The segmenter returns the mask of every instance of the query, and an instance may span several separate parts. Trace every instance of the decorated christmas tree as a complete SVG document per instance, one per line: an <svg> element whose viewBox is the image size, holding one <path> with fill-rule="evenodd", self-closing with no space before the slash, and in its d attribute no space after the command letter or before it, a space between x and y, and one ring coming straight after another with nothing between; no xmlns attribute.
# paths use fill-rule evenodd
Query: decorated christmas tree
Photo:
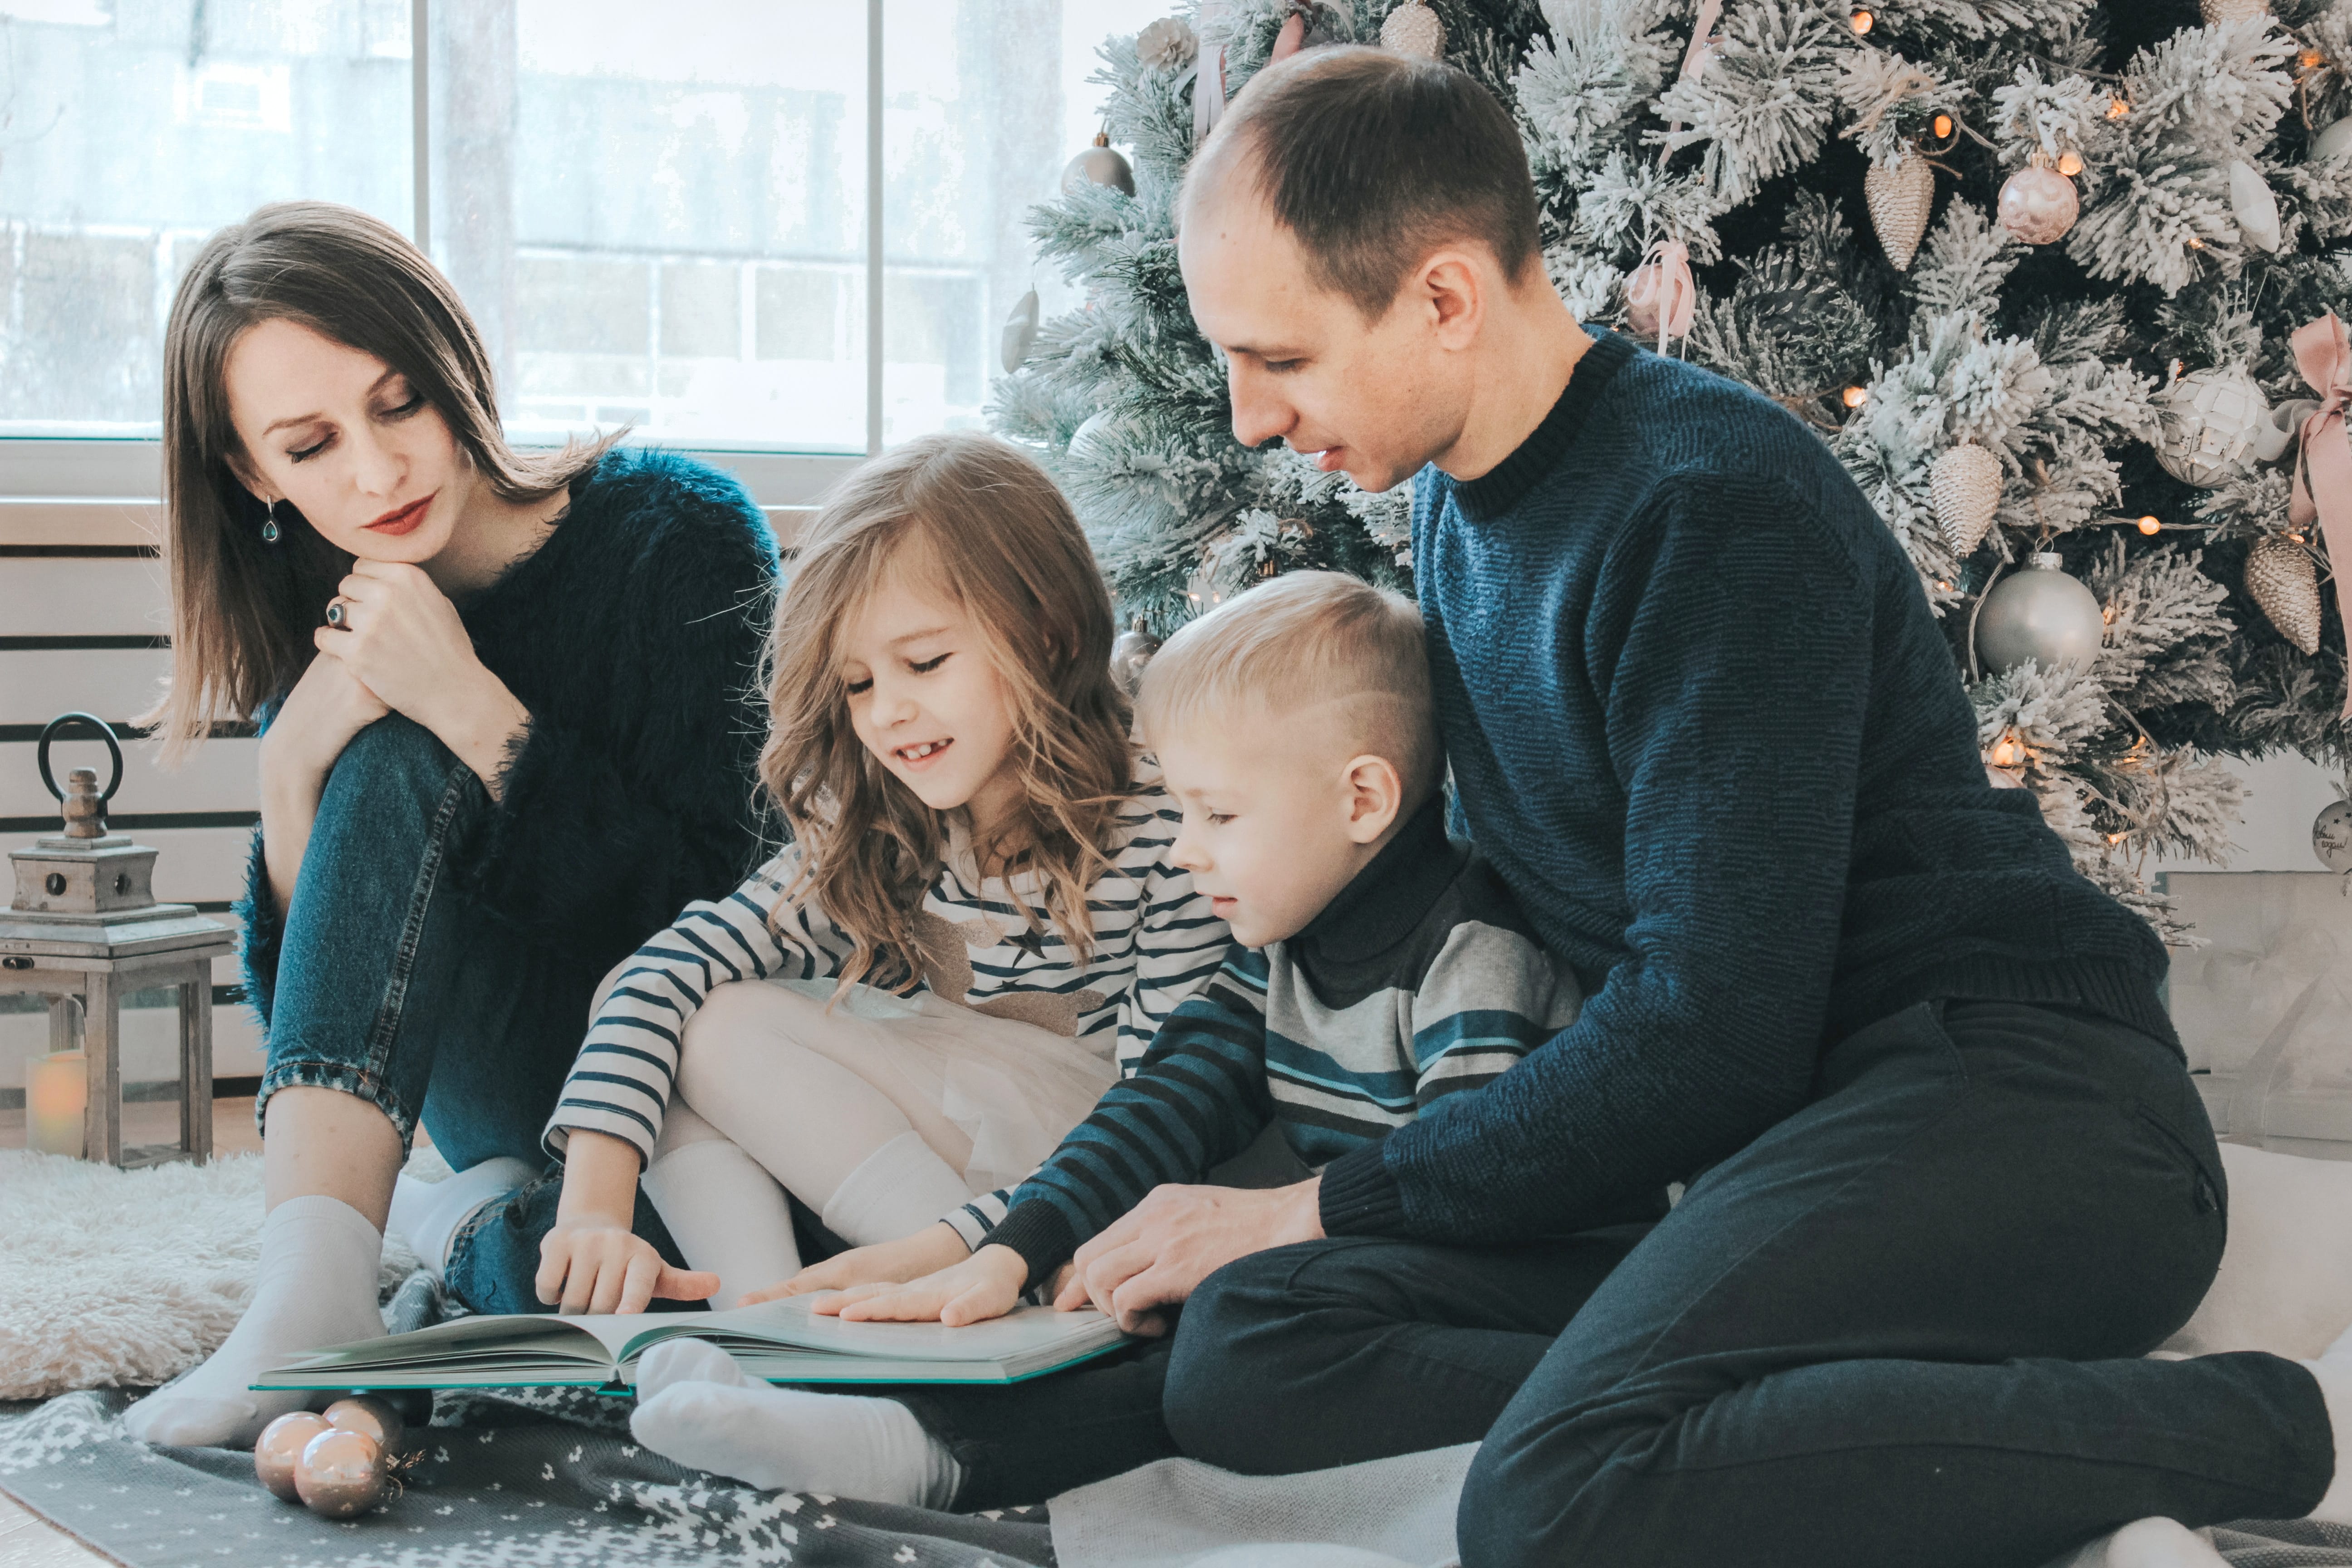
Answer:
<svg viewBox="0 0 2352 1568"><path fill-rule="evenodd" d="M1278 447L1247 450L1233 439L1222 368L1188 316L1171 214L1181 171L1224 101L1279 54L1339 42L1439 54L1496 92L1521 123L1542 208L1548 275L1578 315L1754 386L1815 428L1911 554L1973 701L1993 780L2031 788L2084 871L2174 937L2182 934L2146 877L2152 853L2223 859L2241 811L2230 758L2288 749L2336 767L2350 764L2344 616L2328 559L2352 559L2352 454L2338 410L2352 363L2336 315L2352 315L2352 0L2146 0L2100 6L2080 0L1213 0L1104 47L1108 135L1136 156L1093 149L1032 222L1043 256L1085 289L1084 306L1035 330L1012 323L992 415L1001 432L1034 446L1067 488L1126 607L1155 630L1277 571L1317 564L1409 586L1407 493L1367 494Z"/></svg>

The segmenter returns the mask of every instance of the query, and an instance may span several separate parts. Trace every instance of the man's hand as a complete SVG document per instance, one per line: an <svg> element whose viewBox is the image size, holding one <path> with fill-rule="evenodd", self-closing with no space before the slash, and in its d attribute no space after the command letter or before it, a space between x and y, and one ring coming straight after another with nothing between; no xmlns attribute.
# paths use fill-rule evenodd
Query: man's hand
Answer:
<svg viewBox="0 0 2352 1568"><path fill-rule="evenodd" d="M938 1321L950 1326L961 1326L1002 1316L1017 1305L1027 1280L1028 1265L1019 1253L1007 1247L990 1245L950 1267L904 1283L871 1282L818 1297L811 1305L812 1311L852 1321Z"/></svg>
<svg viewBox="0 0 2352 1568"><path fill-rule="evenodd" d="M853 1249L805 1268L789 1279L746 1294L740 1304L745 1305L810 1292L841 1290L868 1283L896 1284L920 1279L967 1259L971 1254L958 1231L942 1221L898 1240Z"/></svg>
<svg viewBox="0 0 2352 1568"><path fill-rule="evenodd" d="M539 1299L566 1314L644 1312L652 1298L688 1300L708 1299L720 1287L717 1274L677 1269L664 1262L651 1244L633 1234L626 1220L587 1215L560 1221L541 1242L542 1261L534 1283Z"/></svg>
<svg viewBox="0 0 2352 1568"><path fill-rule="evenodd" d="M1322 1237L1318 1175L1287 1187L1255 1190L1169 1184L1157 1187L1136 1207L1081 1247L1073 1260L1073 1272L1055 1297L1055 1309L1068 1310L1090 1301L1128 1332L1158 1336L1167 1326L1158 1309L1183 1302L1205 1277L1228 1262L1262 1249Z"/></svg>

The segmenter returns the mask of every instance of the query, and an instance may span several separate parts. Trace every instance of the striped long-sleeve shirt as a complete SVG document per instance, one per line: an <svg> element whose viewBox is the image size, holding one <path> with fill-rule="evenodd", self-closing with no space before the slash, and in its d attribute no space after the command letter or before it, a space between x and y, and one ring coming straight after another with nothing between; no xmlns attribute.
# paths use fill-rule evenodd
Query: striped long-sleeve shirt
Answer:
<svg viewBox="0 0 2352 1568"><path fill-rule="evenodd" d="M1459 1093L1484 1086L1575 1019L1580 994L1572 975L1545 954L1501 880L1469 847L1448 840L1440 803L1433 799L1298 935L1258 951L1233 945L1213 980L1174 1011L1135 1073L1113 1088L1038 1171L1013 1191L1010 1213L986 1239L1016 1248L1039 1280L1160 1184L1199 1182L1274 1121L1298 1157L1312 1167L1379 1141Z"/></svg>
<svg viewBox="0 0 2352 1568"><path fill-rule="evenodd" d="M1134 1071L1164 1019L1215 970L1229 941L1224 923L1193 889L1190 874L1167 859L1181 817L1147 762L1119 817L1118 852L1087 892L1095 946L1081 963L1053 924L1035 875L980 879L966 835L957 830L916 921L926 963L921 985L961 1005L1039 1026L1094 1045L1124 1073ZM819 980L837 976L853 946L819 908L783 898L798 873L798 849L789 847L726 899L690 904L671 926L643 944L604 999L544 1134L549 1150L560 1156L572 1130L590 1129L626 1140L649 1158L673 1089L684 1027L716 984L744 979ZM1003 1194L992 1194L947 1219L974 1246L1004 1211Z"/></svg>

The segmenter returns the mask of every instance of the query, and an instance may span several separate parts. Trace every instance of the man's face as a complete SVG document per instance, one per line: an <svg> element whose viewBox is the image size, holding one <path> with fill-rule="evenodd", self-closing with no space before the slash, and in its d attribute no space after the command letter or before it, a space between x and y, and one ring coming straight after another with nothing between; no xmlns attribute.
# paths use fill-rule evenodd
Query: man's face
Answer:
<svg viewBox="0 0 2352 1568"><path fill-rule="evenodd" d="M1195 322L1226 357L1235 438L1250 447L1279 437L1295 451L1316 456L1324 472L1342 469L1365 491L1386 491L1453 447L1462 429L1467 399L1464 355L1446 353L1441 343L1441 311L1412 277L1383 316L1369 323L1351 299L1317 285L1293 232L1279 225L1245 174L1229 171L1192 199L1180 234L1179 258Z"/></svg>

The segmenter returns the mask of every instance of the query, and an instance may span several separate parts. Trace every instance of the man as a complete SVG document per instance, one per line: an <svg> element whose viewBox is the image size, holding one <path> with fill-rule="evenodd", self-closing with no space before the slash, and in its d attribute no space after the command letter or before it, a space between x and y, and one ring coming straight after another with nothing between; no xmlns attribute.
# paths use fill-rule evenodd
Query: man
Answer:
<svg viewBox="0 0 2352 1568"><path fill-rule="evenodd" d="M2174 1520L2352 1514L2333 1433L2352 1427L2352 1378L2334 1365L2243 1354L2171 1363L2138 1359L2194 1310L2221 1252L2223 1173L2158 991L2166 956L2146 926L2077 875L2026 794L1990 789L1948 647L1898 545L1821 442L1768 399L1573 321L1545 277L1526 161L1507 115L1460 72L1368 49L1305 53L1254 79L1195 162L1181 198L1179 251L1196 322L1227 359L1236 437L1285 442L1373 491L1412 480L1414 564L1460 819L1589 996L1580 1018L1502 1077L1293 1186L1261 1194L1165 1186L1077 1255L1083 1290L1129 1322L1181 1301L1163 1414L1184 1451L1235 1468L1289 1471L1484 1436L1460 1513L1465 1563L2031 1564L2137 1520L2099 1562L2219 1562ZM1595 1285L1595 1226L1664 1181L1689 1183L1679 1205Z"/></svg>

